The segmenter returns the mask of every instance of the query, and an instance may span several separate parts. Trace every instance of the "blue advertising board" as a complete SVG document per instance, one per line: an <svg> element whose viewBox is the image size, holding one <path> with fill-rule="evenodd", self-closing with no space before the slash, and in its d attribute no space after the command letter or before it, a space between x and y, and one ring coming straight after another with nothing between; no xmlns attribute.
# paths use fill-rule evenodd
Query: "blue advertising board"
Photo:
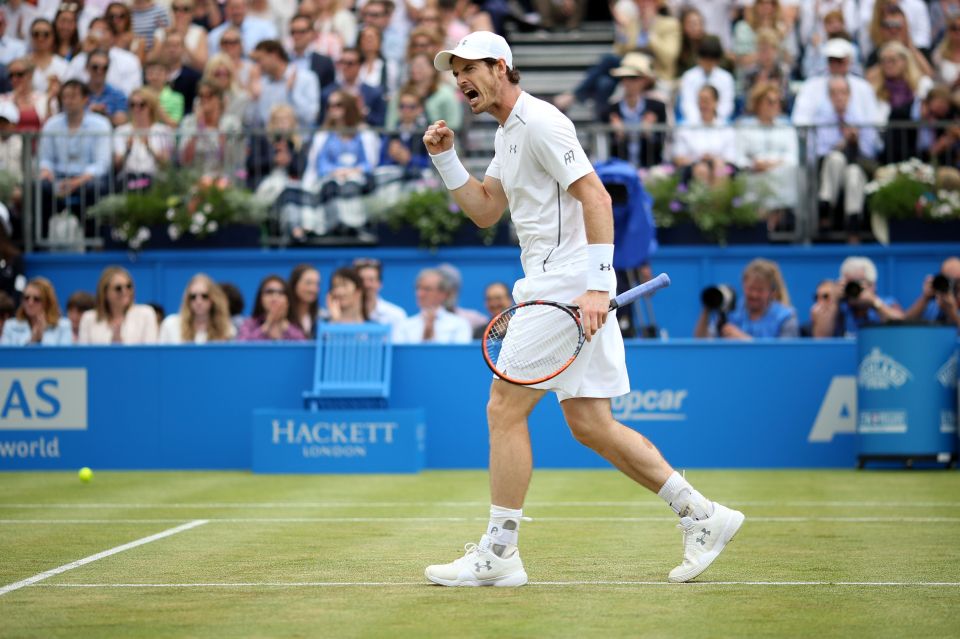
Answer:
<svg viewBox="0 0 960 639"><path fill-rule="evenodd" d="M316 411L296 410L256 409L253 415L251 444L252 450L252 471L258 473L416 473L423 468L425 443L425 427L423 410L324 410Z"/></svg>

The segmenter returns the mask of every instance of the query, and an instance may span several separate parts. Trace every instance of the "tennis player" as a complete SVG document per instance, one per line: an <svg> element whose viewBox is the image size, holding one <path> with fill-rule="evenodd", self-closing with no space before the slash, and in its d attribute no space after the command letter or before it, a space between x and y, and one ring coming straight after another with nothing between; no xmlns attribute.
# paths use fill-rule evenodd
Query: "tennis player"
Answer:
<svg viewBox="0 0 960 639"><path fill-rule="evenodd" d="M604 457L627 476L662 497L679 516L684 538L684 561L669 573L670 582L690 581L706 570L741 526L744 515L705 498L665 461L652 442L613 419L609 398L630 392L622 339L616 321L608 322L609 300L616 287L613 267L613 220L611 200L578 141L573 123L552 105L521 90L508 42L492 32L474 32L462 39L455 48L438 53L433 64L440 71L451 70L473 113L490 113L500 124L495 141L495 154L482 182L470 176L455 152L453 131L441 119L428 126L423 139L436 168L461 209L481 228L495 224L508 206L520 240L524 277L513 286L514 300L546 299L579 305L588 342L570 367L554 379L532 386L520 386L494 379L487 408L489 428L491 504L489 525L479 544L467 543L465 555L449 564L427 566L424 574L431 582L448 586L522 586L528 581L517 547L524 500L532 473L532 455L526 419L547 390L557 394L566 422L576 439Z"/></svg>

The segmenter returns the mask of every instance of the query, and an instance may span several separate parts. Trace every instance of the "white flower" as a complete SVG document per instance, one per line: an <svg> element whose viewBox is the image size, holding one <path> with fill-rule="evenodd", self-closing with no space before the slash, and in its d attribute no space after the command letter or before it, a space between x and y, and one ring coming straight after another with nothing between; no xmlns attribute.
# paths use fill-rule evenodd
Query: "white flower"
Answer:
<svg viewBox="0 0 960 639"><path fill-rule="evenodd" d="M146 227L141 227L137 232L135 238L141 242L145 241L150 239L151 235L150 230Z"/></svg>
<svg viewBox="0 0 960 639"><path fill-rule="evenodd" d="M210 220L206 225L206 231L209 233L213 233L218 229L218 225L216 221L214 220Z"/></svg>
<svg viewBox="0 0 960 639"><path fill-rule="evenodd" d="M134 238L129 241L129 247L135 250L139 249L142 243L143 242L136 238Z"/></svg>
<svg viewBox="0 0 960 639"><path fill-rule="evenodd" d="M168 221L172 221L174 218L176 213L174 207L173 209L172 207L167 209L165 216Z"/></svg>
<svg viewBox="0 0 960 639"><path fill-rule="evenodd" d="M167 229L167 233L171 241L175 241L179 239L181 232L179 228L174 224L170 224Z"/></svg>
<svg viewBox="0 0 960 639"><path fill-rule="evenodd" d="M876 193L880 188L880 184L876 181L872 181L867 183L864 188L864 192L868 195Z"/></svg>
<svg viewBox="0 0 960 639"><path fill-rule="evenodd" d="M189 230L191 234L196 235L200 233L203 227L200 225L194 223L190 223Z"/></svg>
<svg viewBox="0 0 960 639"><path fill-rule="evenodd" d="M202 208L203 212L209 215L213 211L213 207L211 203L207 202Z"/></svg>
<svg viewBox="0 0 960 639"><path fill-rule="evenodd" d="M935 218L943 218L950 217L952 213L952 207L947 203L940 203L932 208L931 212L931 216Z"/></svg>
<svg viewBox="0 0 960 639"><path fill-rule="evenodd" d="M198 211L198 212L194 213L191 219L191 225L195 224L201 226L207 222L206 217L203 213Z"/></svg>

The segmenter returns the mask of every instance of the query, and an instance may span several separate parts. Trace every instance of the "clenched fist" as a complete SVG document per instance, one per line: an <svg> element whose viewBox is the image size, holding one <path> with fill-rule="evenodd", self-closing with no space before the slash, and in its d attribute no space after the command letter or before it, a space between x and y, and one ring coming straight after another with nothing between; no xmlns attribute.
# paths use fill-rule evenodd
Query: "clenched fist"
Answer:
<svg viewBox="0 0 960 639"><path fill-rule="evenodd" d="M433 156L453 148L454 140L454 132L448 128L444 120L438 120L429 126L423 137L423 141L428 151Z"/></svg>

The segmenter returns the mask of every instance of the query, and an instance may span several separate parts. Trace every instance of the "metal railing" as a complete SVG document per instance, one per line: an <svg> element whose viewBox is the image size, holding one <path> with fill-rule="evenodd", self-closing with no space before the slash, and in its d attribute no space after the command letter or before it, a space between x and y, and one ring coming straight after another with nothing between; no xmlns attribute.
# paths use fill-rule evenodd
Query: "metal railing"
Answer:
<svg viewBox="0 0 960 639"><path fill-rule="evenodd" d="M20 204L26 250L81 250L102 247L108 233L102 220L92 217L90 209L107 195L147 189L157 173L150 175L151 157L156 170L194 170L211 178L220 178L271 199L265 242L278 245L291 243L291 211L298 206L300 218L312 208L315 212L312 241L336 243L338 229L351 231L347 240L362 238L373 242L366 208L373 199L382 207L403 190L398 184L424 177L418 172L382 168L357 183L365 198L330 215L330 182L344 182L316 172L316 160L311 151L318 131L299 131L299 146L275 134L249 130L233 134L209 134L199 141L174 132L127 144L128 139L117 133L94 135L80 133L53 140L36 133L23 133L23 198ZM772 148L786 136L795 136L796 157L787 163L791 176L784 186L794 190L795 197L788 198L791 225L770 235L774 240L805 243L824 238L818 223L819 159L817 154L819 127L764 127L731 124L736 147L727 156L749 175L750 152L761 156L766 135ZM583 146L594 161L604 160L619 152L623 156L642 148L637 168L646 169L672 161L685 137L698 128L666 125L624 128L619 133L609 126L593 124L577 128ZM955 123L898 122L874 128L883 147L874 159L878 166L921 156L933 126L947 128ZM474 122L462 153L465 165L480 177L493 154L492 139L483 123ZM939 165L960 166L960 148L956 143L937 158ZM94 179L79 184L71 177L78 167L98 167ZM370 156L381 152L374 148L382 131L369 131L365 140ZM108 166L102 164L104 144L110 149ZM266 187L269 176L284 176Z"/></svg>

